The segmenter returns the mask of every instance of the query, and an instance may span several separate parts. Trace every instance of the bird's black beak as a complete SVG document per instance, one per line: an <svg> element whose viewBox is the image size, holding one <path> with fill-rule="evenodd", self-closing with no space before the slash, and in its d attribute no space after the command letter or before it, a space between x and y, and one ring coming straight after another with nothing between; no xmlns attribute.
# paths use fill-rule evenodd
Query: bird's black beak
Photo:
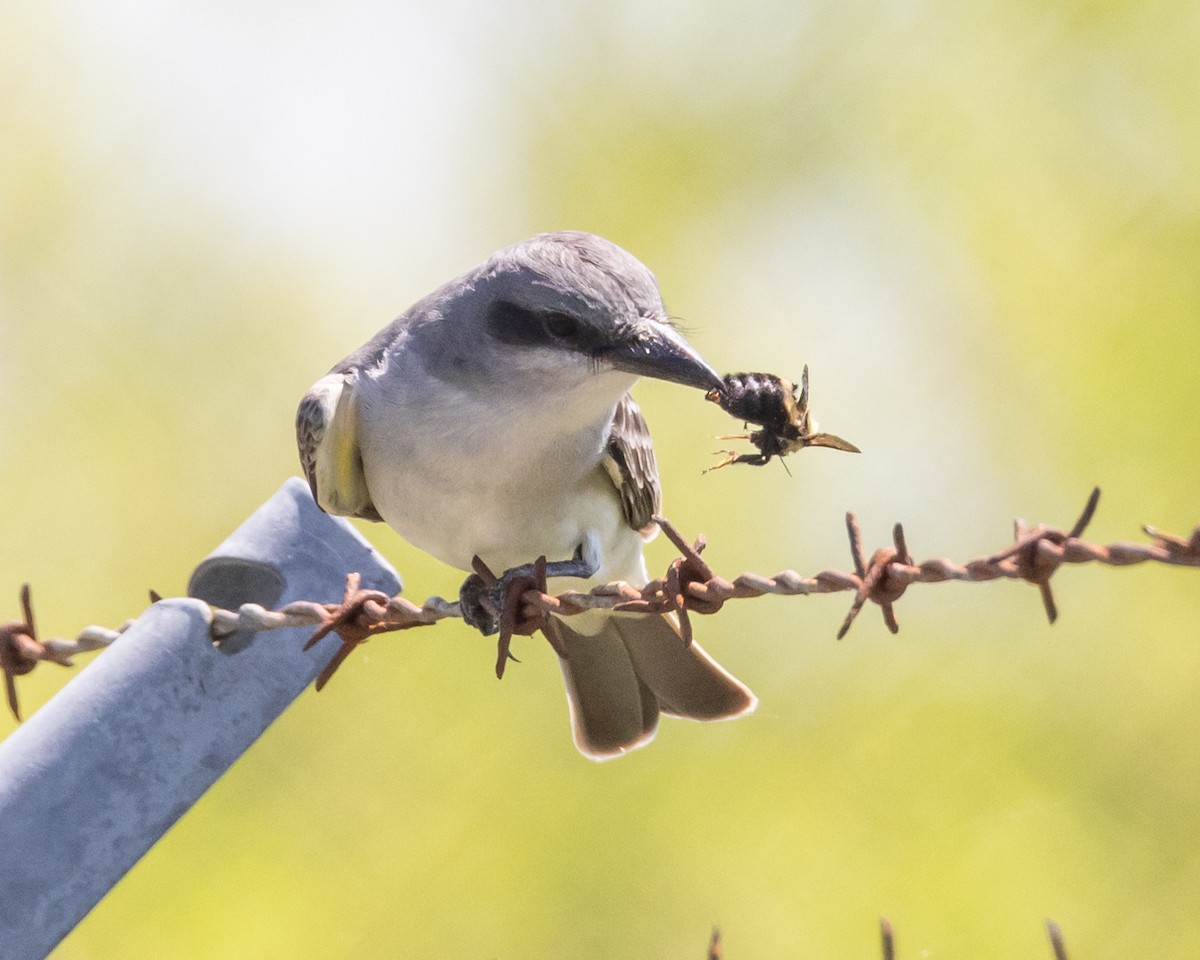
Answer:
<svg viewBox="0 0 1200 960"><path fill-rule="evenodd" d="M603 359L617 369L640 376L666 381L705 390L723 387L722 378L704 360L695 349L682 338L674 328L663 322L640 327L620 343L603 350Z"/></svg>

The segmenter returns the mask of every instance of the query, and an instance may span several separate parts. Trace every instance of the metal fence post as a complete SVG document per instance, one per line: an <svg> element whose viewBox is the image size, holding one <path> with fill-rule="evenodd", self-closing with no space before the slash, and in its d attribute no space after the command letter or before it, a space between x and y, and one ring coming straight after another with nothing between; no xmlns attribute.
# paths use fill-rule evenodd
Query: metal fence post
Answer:
<svg viewBox="0 0 1200 960"><path fill-rule="evenodd" d="M236 636L218 649L209 639L207 602L231 608L249 600L271 606L297 599L340 601L346 573L359 570L365 586L395 594L401 585L394 571L347 522L318 511L304 482L292 478L195 570L188 590L193 599L164 600L150 607L138 621L0 746L0 953L7 960L39 960L47 955L137 861L313 680L339 644L331 636L308 652L300 651L312 628L278 630L260 637Z"/></svg>

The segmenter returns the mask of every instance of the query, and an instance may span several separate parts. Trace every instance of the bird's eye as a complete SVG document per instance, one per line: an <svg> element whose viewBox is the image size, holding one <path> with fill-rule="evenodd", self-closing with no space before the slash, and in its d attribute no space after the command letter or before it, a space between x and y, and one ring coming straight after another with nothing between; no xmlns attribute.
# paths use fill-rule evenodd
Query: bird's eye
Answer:
<svg viewBox="0 0 1200 960"><path fill-rule="evenodd" d="M553 312L547 314L544 320L545 328L550 335L556 338L565 340L575 337L579 330L578 321L573 317L563 313Z"/></svg>

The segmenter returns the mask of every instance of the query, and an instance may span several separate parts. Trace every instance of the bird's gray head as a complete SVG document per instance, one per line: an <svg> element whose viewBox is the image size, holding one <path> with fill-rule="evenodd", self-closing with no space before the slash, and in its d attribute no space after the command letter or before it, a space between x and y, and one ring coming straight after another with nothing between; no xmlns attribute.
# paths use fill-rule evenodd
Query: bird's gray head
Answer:
<svg viewBox="0 0 1200 960"><path fill-rule="evenodd" d="M532 384L554 393L587 388L589 381L607 381L604 391L618 396L640 375L707 390L722 383L719 376L683 338L667 318L654 275L632 255L607 240L580 231L542 234L497 252L478 268L435 294L440 336L453 356L441 356L439 375L485 378L495 386Z"/></svg>

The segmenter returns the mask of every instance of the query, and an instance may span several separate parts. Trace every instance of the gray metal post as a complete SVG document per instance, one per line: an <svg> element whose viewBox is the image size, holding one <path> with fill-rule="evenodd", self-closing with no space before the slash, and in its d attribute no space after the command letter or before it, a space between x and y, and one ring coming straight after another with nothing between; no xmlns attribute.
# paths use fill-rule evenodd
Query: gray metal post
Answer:
<svg viewBox="0 0 1200 960"><path fill-rule="evenodd" d="M207 605L200 599L172 599L153 604L134 625L0 745L0 954L7 960L41 960L312 681L337 648L337 637L329 637L308 652L300 651L312 628L279 630L257 637L238 637L218 650L209 639ZM229 608L251 601L270 606L301 598L331 603L340 599L347 571L361 571L364 586L395 593L401 585L394 571L347 522L318 511L304 482L292 479L195 570L188 592L193 596Z"/></svg>

